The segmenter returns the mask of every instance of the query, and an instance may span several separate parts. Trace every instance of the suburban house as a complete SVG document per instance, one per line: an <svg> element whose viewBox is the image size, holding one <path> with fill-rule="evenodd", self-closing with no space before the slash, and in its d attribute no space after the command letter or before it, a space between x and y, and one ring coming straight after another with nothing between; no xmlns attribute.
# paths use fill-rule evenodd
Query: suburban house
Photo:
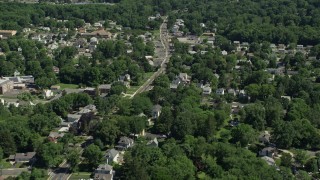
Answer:
<svg viewBox="0 0 320 180"><path fill-rule="evenodd" d="M159 118L159 117L161 113L162 106L158 105L154 105L156 106L153 106L152 111L152 118L155 119Z"/></svg>
<svg viewBox="0 0 320 180"><path fill-rule="evenodd" d="M107 149L106 155L106 159L108 164L112 162L117 163L119 163L119 151L118 151L114 149L109 149L108 151Z"/></svg>
<svg viewBox="0 0 320 180"><path fill-rule="evenodd" d="M58 139L62 138L65 134L64 133L56 132L50 132L49 136L48 137L49 141L57 143Z"/></svg>
<svg viewBox="0 0 320 180"><path fill-rule="evenodd" d="M210 95L212 92L212 88L209 86L205 86L201 89L203 90L202 94L205 95Z"/></svg>
<svg viewBox="0 0 320 180"><path fill-rule="evenodd" d="M67 116L68 122L78 122L80 120L81 116L81 114L68 114Z"/></svg>
<svg viewBox="0 0 320 180"><path fill-rule="evenodd" d="M267 156L273 158L277 153L277 149L273 147L267 147L265 148L260 151L259 152L259 156Z"/></svg>
<svg viewBox="0 0 320 180"><path fill-rule="evenodd" d="M16 35L17 31L15 30L0 30L0 37L4 38L8 38L13 36Z"/></svg>
<svg viewBox="0 0 320 180"><path fill-rule="evenodd" d="M185 84L189 84L191 80L190 79L191 77L187 75L189 74L185 73L179 73L179 76L178 76L181 81Z"/></svg>
<svg viewBox="0 0 320 180"><path fill-rule="evenodd" d="M35 160L36 152L28 152L26 153L17 153L14 155L10 155L9 158L10 161L14 161L15 163L24 162L30 163L31 162Z"/></svg>
<svg viewBox="0 0 320 180"><path fill-rule="evenodd" d="M98 37L108 39L112 37L112 34L109 32L108 32L102 28L101 29L94 31L90 33L81 33L82 36L93 37Z"/></svg>
<svg viewBox="0 0 320 180"><path fill-rule="evenodd" d="M31 75L27 75L29 76L21 76L7 77L3 77L3 79L12 81L14 84L14 88L21 89L18 87L23 86L25 87L27 85L34 84L34 77Z"/></svg>
<svg viewBox="0 0 320 180"><path fill-rule="evenodd" d="M154 138L147 142L147 146L150 147L158 147L158 142L157 137L154 137Z"/></svg>
<svg viewBox="0 0 320 180"><path fill-rule="evenodd" d="M46 90L43 90L43 94L46 99L47 99L53 96L54 95L52 91L48 89L44 89Z"/></svg>
<svg viewBox="0 0 320 180"><path fill-rule="evenodd" d="M133 139L126 137L121 137L119 141L118 140L118 145L114 147L118 148L117 149L122 151L127 149L128 148L132 147L134 144L134 143Z"/></svg>
<svg viewBox="0 0 320 180"><path fill-rule="evenodd" d="M224 95L225 93L225 89L224 88L220 88L216 90L216 94L219 95Z"/></svg>
<svg viewBox="0 0 320 180"><path fill-rule="evenodd" d="M110 92L112 85L110 84L101 84L103 85L99 85L98 88L100 94L108 94Z"/></svg>
<svg viewBox="0 0 320 180"><path fill-rule="evenodd" d="M91 87L86 87L83 92L91 96L95 96L96 94L96 89Z"/></svg>
<svg viewBox="0 0 320 180"><path fill-rule="evenodd" d="M264 156L260 158L263 159L267 164L271 166L275 166L276 164L274 159L270 157L266 156Z"/></svg>
<svg viewBox="0 0 320 180"><path fill-rule="evenodd" d="M107 164L100 164L96 170L95 169L94 176L94 180L113 180L113 167Z"/></svg>
<svg viewBox="0 0 320 180"><path fill-rule="evenodd" d="M0 94L3 94L10 91L14 88L14 85L12 81L3 79L0 79Z"/></svg>
<svg viewBox="0 0 320 180"><path fill-rule="evenodd" d="M259 135L259 139L258 137L260 143L267 144L271 143L270 142L271 135L270 135L268 131L264 131L263 133Z"/></svg>

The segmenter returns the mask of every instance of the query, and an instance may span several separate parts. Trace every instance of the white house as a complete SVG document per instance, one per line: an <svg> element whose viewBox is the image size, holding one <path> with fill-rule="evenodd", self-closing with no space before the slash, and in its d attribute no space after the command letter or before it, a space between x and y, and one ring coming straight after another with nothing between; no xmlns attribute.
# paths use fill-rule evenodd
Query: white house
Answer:
<svg viewBox="0 0 320 180"><path fill-rule="evenodd" d="M220 88L216 90L216 94L219 95L224 95L225 93L225 89L224 88Z"/></svg>
<svg viewBox="0 0 320 180"><path fill-rule="evenodd" d="M118 151L114 149L109 149L106 153L107 164L108 163L114 162L117 163L120 161L118 161L119 159L119 151Z"/></svg>

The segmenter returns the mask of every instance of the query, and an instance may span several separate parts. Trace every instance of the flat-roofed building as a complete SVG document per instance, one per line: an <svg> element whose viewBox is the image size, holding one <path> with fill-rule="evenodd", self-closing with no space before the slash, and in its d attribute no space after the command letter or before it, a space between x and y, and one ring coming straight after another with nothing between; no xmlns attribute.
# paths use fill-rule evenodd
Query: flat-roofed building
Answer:
<svg viewBox="0 0 320 180"><path fill-rule="evenodd" d="M2 38L6 38L11 37L15 35L16 35L17 31L15 30L0 30L0 36L2 36Z"/></svg>

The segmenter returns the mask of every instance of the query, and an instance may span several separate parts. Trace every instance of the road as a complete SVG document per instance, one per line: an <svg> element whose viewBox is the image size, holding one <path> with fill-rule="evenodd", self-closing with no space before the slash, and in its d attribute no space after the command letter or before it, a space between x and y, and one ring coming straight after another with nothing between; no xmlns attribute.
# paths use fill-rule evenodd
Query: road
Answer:
<svg viewBox="0 0 320 180"><path fill-rule="evenodd" d="M0 170L1 171L0 174L3 176L17 176L21 174L22 172L26 172L30 171L26 168L11 168L7 169L4 169Z"/></svg>
<svg viewBox="0 0 320 180"><path fill-rule="evenodd" d="M167 22L167 17L165 17L160 27L160 39L162 46L162 47L165 52L165 56L164 54L163 60L161 64L159 69L141 86L135 93L131 95L130 99L134 97L134 96L147 90L150 89L150 86L155 79L161 74L165 72L166 68L166 64L169 60L170 59L169 48L168 36L167 25L166 20Z"/></svg>
<svg viewBox="0 0 320 180"><path fill-rule="evenodd" d="M69 169L70 165L65 161L64 162L60 164L59 168L55 169L54 171L49 174L50 175L48 179L49 180L68 180L71 175L71 173Z"/></svg>

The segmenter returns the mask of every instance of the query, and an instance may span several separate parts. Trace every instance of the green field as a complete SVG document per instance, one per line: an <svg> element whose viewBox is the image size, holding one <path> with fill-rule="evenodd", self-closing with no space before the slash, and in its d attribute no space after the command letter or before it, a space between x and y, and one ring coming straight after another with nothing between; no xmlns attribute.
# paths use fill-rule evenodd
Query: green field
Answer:
<svg viewBox="0 0 320 180"><path fill-rule="evenodd" d="M73 173L69 179L72 180L86 179L90 179L90 177L91 173L87 172L76 172L78 173Z"/></svg>
<svg viewBox="0 0 320 180"><path fill-rule="evenodd" d="M10 168L13 166L11 164L4 159L0 161L0 166L2 166L2 168Z"/></svg>
<svg viewBox="0 0 320 180"><path fill-rule="evenodd" d="M126 94L133 94L135 92L148 80L155 72L147 72L149 73L145 73L143 79L139 85L140 86L130 86L130 88L128 88Z"/></svg>
<svg viewBox="0 0 320 180"><path fill-rule="evenodd" d="M60 86L60 90L61 88L62 90L67 88L72 89L76 89L80 86L79 85L73 84L68 84L61 83L54 85L56 86Z"/></svg>

